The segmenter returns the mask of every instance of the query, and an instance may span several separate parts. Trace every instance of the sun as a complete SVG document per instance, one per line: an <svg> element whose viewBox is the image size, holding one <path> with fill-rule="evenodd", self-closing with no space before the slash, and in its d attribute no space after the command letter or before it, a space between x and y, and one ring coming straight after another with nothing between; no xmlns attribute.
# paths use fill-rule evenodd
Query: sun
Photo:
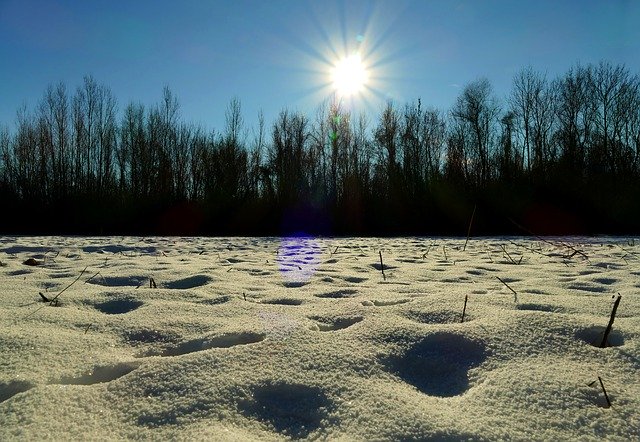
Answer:
<svg viewBox="0 0 640 442"><path fill-rule="evenodd" d="M351 96L357 94L363 90L366 85L368 78L368 72L359 54L356 53L342 59L336 63L331 72L333 85L338 94L342 96Z"/></svg>

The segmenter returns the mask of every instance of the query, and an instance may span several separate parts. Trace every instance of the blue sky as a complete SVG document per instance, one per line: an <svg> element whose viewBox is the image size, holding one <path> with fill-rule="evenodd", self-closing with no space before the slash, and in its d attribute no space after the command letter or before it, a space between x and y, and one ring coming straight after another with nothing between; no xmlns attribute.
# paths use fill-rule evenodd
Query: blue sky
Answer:
<svg viewBox="0 0 640 442"><path fill-rule="evenodd" d="M224 126L224 111L230 99L239 97L247 126L254 126L261 108L269 126L282 108L302 111L312 118L319 103L331 97L330 69L340 56L359 50L372 78L367 92L347 103L354 111L364 110L373 118L388 98L400 104L420 98L424 104L448 110L463 86L481 76L489 78L498 97L507 95L515 72L529 64L553 77L579 62L585 64L602 60L625 64L635 73L640 73L640 1L426 1L284 1L280 0L192 1L104 1L0 0L0 123L13 127L17 109L24 103L33 110L48 84L64 81L71 93L81 84L83 76L90 74L100 83L109 86L117 98L121 110L131 101L152 105L160 101L163 86L168 85L180 101L182 119L216 130Z"/></svg>

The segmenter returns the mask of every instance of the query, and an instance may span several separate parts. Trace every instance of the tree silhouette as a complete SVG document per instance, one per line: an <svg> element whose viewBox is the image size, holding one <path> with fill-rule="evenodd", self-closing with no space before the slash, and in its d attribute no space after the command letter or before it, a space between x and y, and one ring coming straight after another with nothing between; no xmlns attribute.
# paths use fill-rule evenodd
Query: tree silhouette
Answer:
<svg viewBox="0 0 640 442"><path fill-rule="evenodd" d="M636 199L640 191L640 77L625 67L606 62L575 66L553 80L528 66L515 74L506 103L499 103L487 78L472 81L463 88L449 112L425 106L420 99L400 107L388 101L374 120L347 111L337 100L321 104L312 122L304 114L284 109L270 126L259 113L256 129L246 125L240 101L236 97L227 105L222 131L210 130L183 121L177 96L166 86L157 105L146 106L131 102L120 111L112 91L88 75L71 96L63 82L47 87L36 109L19 108L13 128L0 125L0 196L9 216L0 219L0 229L7 232L138 233L276 234L292 228L332 234L393 234L464 233L472 209L478 207L473 227L479 233L523 233L505 220L512 219L539 233L638 232L640 212ZM556 215L581 220L580 226L555 221Z"/></svg>

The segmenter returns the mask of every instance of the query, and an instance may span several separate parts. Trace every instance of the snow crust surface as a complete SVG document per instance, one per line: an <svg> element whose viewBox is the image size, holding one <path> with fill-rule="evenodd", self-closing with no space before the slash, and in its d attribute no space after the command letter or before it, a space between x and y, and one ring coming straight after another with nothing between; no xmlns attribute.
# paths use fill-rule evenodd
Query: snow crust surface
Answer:
<svg viewBox="0 0 640 442"><path fill-rule="evenodd" d="M159 238L109 237L0 237L0 440L287 440L640 440L640 240L632 238L472 238L465 247L465 238ZM599 348L618 292L621 299L606 348ZM610 406L606 399L598 378L606 388ZM37 266L23 264L32 257Z"/></svg>

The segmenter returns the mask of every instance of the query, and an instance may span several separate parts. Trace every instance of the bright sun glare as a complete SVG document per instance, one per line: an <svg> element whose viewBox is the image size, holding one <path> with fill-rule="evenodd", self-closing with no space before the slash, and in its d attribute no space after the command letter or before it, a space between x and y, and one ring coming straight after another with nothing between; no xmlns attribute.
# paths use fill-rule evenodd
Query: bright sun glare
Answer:
<svg viewBox="0 0 640 442"><path fill-rule="evenodd" d="M362 91L368 79L368 74L359 54L353 54L342 59L333 67L332 74L332 79L335 90L342 96L351 96Z"/></svg>

